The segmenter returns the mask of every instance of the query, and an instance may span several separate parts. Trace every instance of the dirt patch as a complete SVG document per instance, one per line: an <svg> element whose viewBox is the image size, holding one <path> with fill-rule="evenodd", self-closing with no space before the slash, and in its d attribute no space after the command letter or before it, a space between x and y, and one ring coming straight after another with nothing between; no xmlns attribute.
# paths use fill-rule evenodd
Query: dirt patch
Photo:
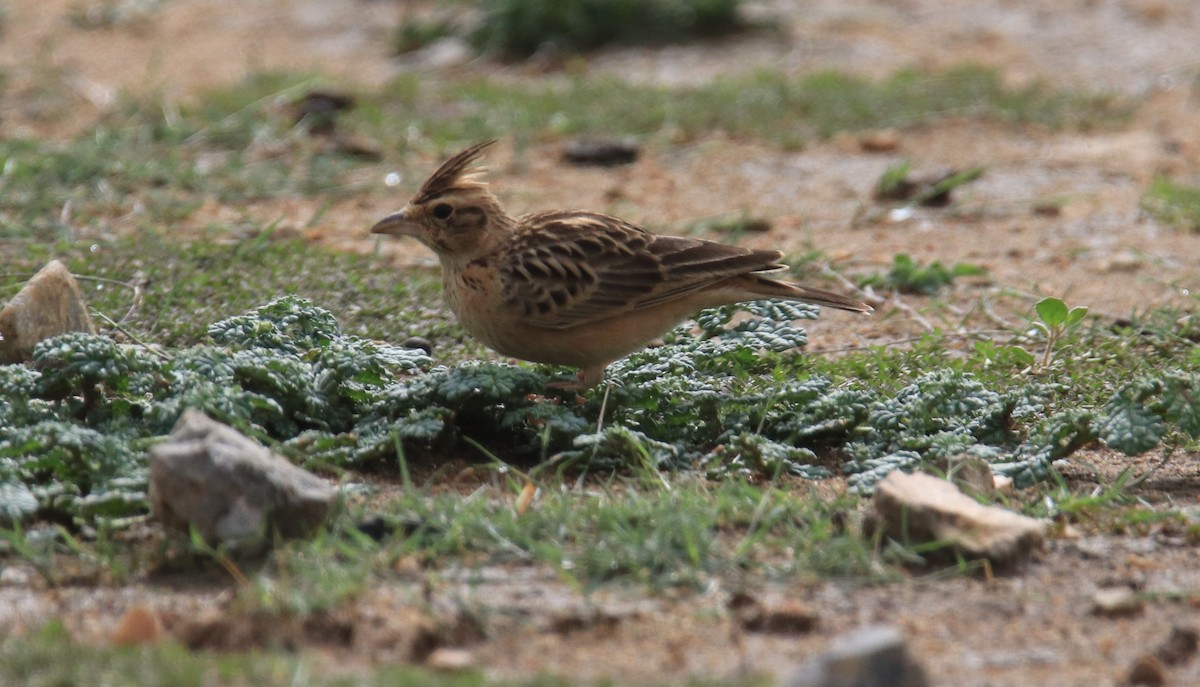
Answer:
<svg viewBox="0 0 1200 687"><path fill-rule="evenodd" d="M878 318L825 317L809 326L814 351L904 337L936 324L959 323L984 289L999 304L991 318L1019 323L1037 294L1052 294L1115 318L1159 304L1193 309L1200 286L1200 235L1162 226L1139 209L1142 192L1156 174L1195 178L1200 172L1200 104L1195 27L1200 25L1200 5L1190 0L1000 1L951 6L934 0L834 2L758 2L753 11L773 18L780 28L717 44L606 52L588 60L588 69L652 83L689 84L759 67L800 72L833 68L882 77L901 66L942 67L973 61L998 67L1010 80L1109 90L1145 99L1134 122L1117 130L1063 133L953 119L902 131L895 151L866 153L853 135L786 152L717 134L681 145L652 145L635 165L617 169L577 169L559 164L557 143L537 143L517 157L506 140L491 155L495 190L514 212L563 207L602 209L658 229L676 229L700 218L744 212L770 221L771 232L746 236L744 244L798 252L817 248L850 273L885 269L901 251L922 261L971 262L987 268L992 282L963 286L947 310L922 313L922 299L881 305ZM508 568L404 574L324 623L273 624L269 643L312 651L331 672L353 662L422 661L440 646L463 647L490 676L523 676L544 670L581 679L610 677L634 682L786 674L840 633L874 621L900 624L938 685L1117 684L1138 656L1164 644L1172 627L1195 627L1200 555L1187 539L1162 529L1115 537L1093 528L1087 536L1058 538L1033 562L1004 578L929 578L875 588L838 583L770 584L747 593L804 605L816 621L812 632L764 632L749 630L729 604L738 590L715 586L700 595L611 588L583 596L545 570ZM336 0L163 2L110 27L82 29L75 0L9 3L0 56L7 82L0 123L2 135L66 137L87 127L124 92L157 94L166 102L198 97L207 89L264 69L312 70L370 88L408 67L388 56L387 39L400 9L389 3ZM169 631L200 647L240 638L225 631L245 618L229 607L224 583L40 589L33 572L16 565L0 584L0 633L18 632L58 616L78 638L102 643L125 609L146 602L161 611ZM402 203L419 179L406 179L397 191L382 184L397 160L363 165L362 178L379 180L369 192L326 211L321 200L274 200L240 208L204 207L195 225L227 216L305 228L320 211L324 218L306 233L310 239L361 252L377 248L365 227ZM988 167L984 178L965 189L954 211L923 209L903 221L862 221L879 174L904 156L920 167ZM1180 457L1137 492L1149 500L1194 510L1200 489L1195 459ZM1147 470L1154 461L1082 451L1060 468L1074 483L1111 483L1123 469ZM1090 614L1091 594L1102 586L1130 586L1152 598L1142 614L1113 620ZM400 265L429 264L432 257L411 241L380 245ZM1200 684L1200 659L1170 667L1173 684ZM534 79L517 68L477 62L464 68L508 79ZM25 95L63 86L50 113ZM439 159L408 160L409 169L433 169Z"/></svg>
<svg viewBox="0 0 1200 687"><path fill-rule="evenodd" d="M1196 629L1195 590L1200 587L1200 555L1186 539L1162 529L1135 536L1076 535L1055 539L1035 559L1002 576L927 577L917 570L909 581L876 586L827 582L768 582L741 589L715 578L703 592L666 590L651 594L640 588L608 586L583 595L550 571L520 566L433 570L399 566L393 579L364 593L351 605L301 618L242 611L227 585L218 582L175 588L169 583L130 587L69 587L37 592L23 586L0 588L0 633L25 632L51 616L61 618L75 638L103 646L123 613L134 605L156 609L171 636L192 647L231 652L252 647L303 652L326 672L355 673L375 663L423 663L441 649L461 650L472 665L497 678L516 678L547 671L585 681L615 678L626 683L659 683L696 675L718 680L750 676L784 677L827 646L832 638L869 623L896 623L937 683L969 686L1117 684L1140 656L1161 650L1174 628ZM1102 587L1130 587L1150 598L1143 611L1112 619L1094 613L1093 594ZM1169 670L1174 685L1200 682L1200 661L1186 652ZM769 607L780 622L747 622L747 603Z"/></svg>

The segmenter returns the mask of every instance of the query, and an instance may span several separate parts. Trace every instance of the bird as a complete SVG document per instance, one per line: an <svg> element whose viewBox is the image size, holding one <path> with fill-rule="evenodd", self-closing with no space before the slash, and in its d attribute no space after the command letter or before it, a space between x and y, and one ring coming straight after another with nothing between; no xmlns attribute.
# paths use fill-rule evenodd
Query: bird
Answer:
<svg viewBox="0 0 1200 687"><path fill-rule="evenodd" d="M872 306L837 293L769 278L765 274L785 269L780 251L745 248L697 238L656 234L615 216L583 210L551 210L514 217L507 213L482 176L486 169L473 165L494 141L489 139L451 156L427 179L403 208L382 218L371 227L370 233L415 238L435 253L440 263L445 300L465 330L486 346L503 355L524 360L579 368L577 381L558 384L564 388L587 389L601 382L609 364L643 348L704 308L770 298L794 300L860 313L872 312Z"/></svg>

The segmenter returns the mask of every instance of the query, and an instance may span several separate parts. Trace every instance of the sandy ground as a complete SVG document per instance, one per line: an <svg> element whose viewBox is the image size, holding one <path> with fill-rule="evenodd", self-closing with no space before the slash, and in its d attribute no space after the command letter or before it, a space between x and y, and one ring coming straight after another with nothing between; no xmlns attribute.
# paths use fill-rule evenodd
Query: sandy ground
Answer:
<svg viewBox="0 0 1200 687"><path fill-rule="evenodd" d="M679 227L697 219L746 211L771 221L771 232L747 237L746 244L823 252L840 270L882 270L899 251L925 261L968 262L987 267L992 281L959 286L950 307L931 312L919 298L881 306L877 319L832 316L809 326L815 350L910 335L934 323L948 328L1019 321L1037 295L1053 294L1113 318L1164 303L1194 310L1200 286L1200 237L1160 225L1139 209L1140 196L1154 175L1200 180L1200 3L1184 0L999 0L952 4L940 0L778 2L752 3L752 13L772 18L781 29L709 45L608 51L588 59L588 70L660 84L697 84L723 73L764 68L801 72L832 68L881 77L900 67L938 68L969 61L998 67L1014 84L1035 81L1114 92L1143 102L1130 125L1097 132L1055 132L950 118L931 126L903 128L896 151L864 153L858 137L844 136L788 152L716 135L678 145L652 144L636 165L614 171L569 169L557 164L557 142L535 144L516 165L510 141L503 141L491 158L495 189L514 211L568 207L604 209L658 228ZM746 633L723 610L729 589L681 597L615 589L585 600L539 570L485 570L460 583L445 575L431 592L448 606L465 604L487 616L484 640L471 643L476 662L498 676L545 670L573 676L643 681L762 672L781 676L843 631L877 620L900 624L937 685L1118 685L1135 656L1161 645L1173 625L1195 626L1200 554L1171 533L1154 529L1143 536L1061 539L1019 572L995 579L932 579L872 588L830 583L767 587L755 593L805 603L819 619L815 632L781 636ZM407 5L357 0L172 0L114 3L45 0L8 3L0 54L6 85L0 108L0 135L65 137L84 129L123 92L157 94L166 101L183 101L262 69L315 70L367 90L408 69L439 77L415 58L399 61L389 57L386 38ZM58 614L84 639L100 641L115 617L135 601L150 599L176 628L221 603L214 588L185 589L150 581L136 587L41 590L29 573L12 567L0 586L0 627L10 631ZM376 590L343 617L353 638L337 643L300 630L298 638L323 665L414 659L398 621L413 614L416 580L402 577L396 587ZM904 156L923 168L987 166L986 176L965 190L953 211L920 211L904 221L860 222L879 173ZM419 180L406 180L399 192L383 186L383 175L400 164L388 158L362 171L379 186L329 212L312 238L355 251L375 248L364 227L401 203ZM1089 598L1096 587L1132 585L1155 596L1142 615L1116 620L1091 616ZM1148 499L1197 508L1198 462L1190 456L1148 485ZM21 95L36 92L48 69L66 75L70 113L48 125ZM236 210L242 215L305 225L320 203L289 199ZM1073 456L1068 473L1085 484L1096 470L1110 478L1127 462L1092 452ZM544 78L513 67L478 60L456 69L507 79ZM83 28L89 7L124 7L123 20L111 27ZM385 244L399 265L430 261L430 255L411 243ZM1173 684L1200 684L1200 660L1168 669ZM964 312L983 297L998 305L986 318ZM405 161L409 169L433 168L438 159ZM1048 202L1061 208L1057 215L1037 211Z"/></svg>

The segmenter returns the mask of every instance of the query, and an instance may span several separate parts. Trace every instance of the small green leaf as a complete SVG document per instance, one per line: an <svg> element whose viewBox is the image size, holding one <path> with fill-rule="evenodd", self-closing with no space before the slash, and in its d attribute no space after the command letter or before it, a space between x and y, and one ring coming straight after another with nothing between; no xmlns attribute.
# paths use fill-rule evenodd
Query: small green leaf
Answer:
<svg viewBox="0 0 1200 687"><path fill-rule="evenodd" d="M1023 365L1033 365L1036 359L1032 353L1019 346L1014 345L1006 348L1005 350L1014 360Z"/></svg>
<svg viewBox="0 0 1200 687"><path fill-rule="evenodd" d="M887 168L881 176L877 185L878 193L883 196L888 196L897 192L897 190L906 180L911 170L911 161L907 160L901 160Z"/></svg>
<svg viewBox="0 0 1200 687"><path fill-rule="evenodd" d="M960 262L955 264L951 269L951 273L953 277L968 276L979 276L987 274L987 270L982 266L971 263Z"/></svg>
<svg viewBox="0 0 1200 687"><path fill-rule="evenodd" d="M1139 384L1131 384L1120 390L1106 405L1105 415L1101 420L1098 434L1109 447L1130 456L1138 455L1153 448L1159 444L1167 430L1167 426L1160 416L1145 405L1141 397Z"/></svg>
<svg viewBox="0 0 1200 687"><path fill-rule="evenodd" d="M1084 306L1075 306L1077 307L1072 307L1068 313L1066 324L1068 327L1073 326L1082 320L1088 313L1088 308Z"/></svg>
<svg viewBox="0 0 1200 687"><path fill-rule="evenodd" d="M1057 327L1066 323L1068 318L1068 309L1064 302L1060 299L1052 297L1047 297L1038 301L1035 307L1038 314L1042 321L1051 327Z"/></svg>
<svg viewBox="0 0 1200 687"><path fill-rule="evenodd" d="M33 493L26 485L19 482L0 481L0 524L7 525L20 522L36 512L38 505L37 499Z"/></svg>

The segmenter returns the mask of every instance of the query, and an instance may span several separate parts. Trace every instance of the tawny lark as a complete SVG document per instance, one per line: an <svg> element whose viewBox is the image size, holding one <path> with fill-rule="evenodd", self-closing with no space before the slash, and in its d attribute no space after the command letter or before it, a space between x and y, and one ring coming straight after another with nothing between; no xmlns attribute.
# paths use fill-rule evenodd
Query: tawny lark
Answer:
<svg viewBox="0 0 1200 687"><path fill-rule="evenodd" d="M484 170L468 168L493 140L462 151L445 162L423 185L403 209L382 219L371 228L372 233L414 237L438 254L446 300L464 328L487 346L504 355L531 361L579 367L579 387L590 387L602 380L607 365L646 345L703 308L766 298L798 300L855 312L871 312L871 306L838 294L763 277L764 273L784 269L779 251L747 249L699 239L657 235L615 217L587 211L548 211L511 218L478 175Z"/></svg>

